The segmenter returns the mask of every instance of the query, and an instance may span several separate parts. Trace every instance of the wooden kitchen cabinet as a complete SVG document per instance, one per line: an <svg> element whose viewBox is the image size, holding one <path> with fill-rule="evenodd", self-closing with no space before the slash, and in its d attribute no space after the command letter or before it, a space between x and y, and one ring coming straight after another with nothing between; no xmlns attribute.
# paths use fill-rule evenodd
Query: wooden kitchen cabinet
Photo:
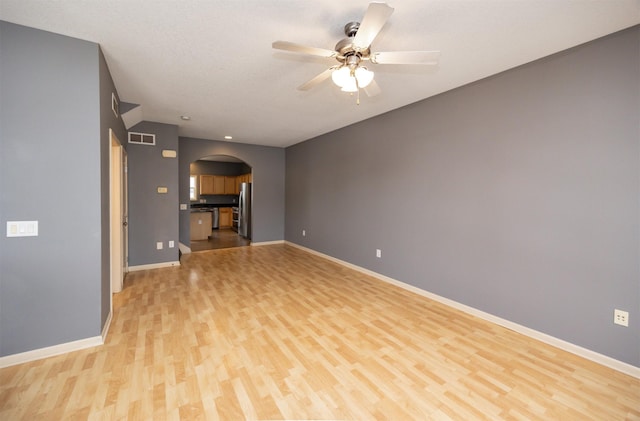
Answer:
<svg viewBox="0 0 640 421"><path fill-rule="evenodd" d="M235 195L239 194L239 183L238 181L239 177L233 176L211 175L200 175L199 178L200 182L199 189L200 195Z"/></svg>
<svg viewBox="0 0 640 421"><path fill-rule="evenodd" d="M220 208L219 211L219 227L222 228L230 228L232 225L232 208Z"/></svg>
<svg viewBox="0 0 640 421"><path fill-rule="evenodd" d="M240 191L240 184L243 183L251 183L251 173L246 174L240 175L236 177L236 189L238 195Z"/></svg>
<svg viewBox="0 0 640 421"><path fill-rule="evenodd" d="M209 175L200 175L200 195L205 195L224 194L225 188L225 176Z"/></svg>
<svg viewBox="0 0 640 421"><path fill-rule="evenodd" d="M200 175L200 177L199 182L200 180L199 187L200 195L208 195L215 194L214 191L214 176L212 175Z"/></svg>
<svg viewBox="0 0 640 421"><path fill-rule="evenodd" d="M236 181L237 177L233 176L225 176L224 179L224 194L237 194L239 193L236 186Z"/></svg>
<svg viewBox="0 0 640 421"><path fill-rule="evenodd" d="M212 232L212 212L192 212L190 215L190 240L207 240Z"/></svg>
<svg viewBox="0 0 640 421"><path fill-rule="evenodd" d="M225 176L221 176L215 175L213 177L214 183L213 190L214 194L225 194Z"/></svg>

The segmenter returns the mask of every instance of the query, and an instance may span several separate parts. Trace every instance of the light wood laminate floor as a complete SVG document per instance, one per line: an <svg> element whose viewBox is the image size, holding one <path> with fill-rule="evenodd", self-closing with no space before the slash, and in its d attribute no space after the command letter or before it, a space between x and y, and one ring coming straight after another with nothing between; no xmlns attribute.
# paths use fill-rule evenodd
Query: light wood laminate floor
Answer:
<svg viewBox="0 0 640 421"><path fill-rule="evenodd" d="M191 240L190 245L191 251L195 252L220 249L238 247L249 246L250 241L242 237L235 231L229 228L222 228L220 229L212 230L212 233L207 240Z"/></svg>
<svg viewBox="0 0 640 421"><path fill-rule="evenodd" d="M0 370L0 420L120 419L139 420L294 419L489 420L611 420L640 419L640 381L412 293L286 245L275 245L210 251L183 256L182 266L129 273L123 291L114 297L114 316L105 345Z"/></svg>

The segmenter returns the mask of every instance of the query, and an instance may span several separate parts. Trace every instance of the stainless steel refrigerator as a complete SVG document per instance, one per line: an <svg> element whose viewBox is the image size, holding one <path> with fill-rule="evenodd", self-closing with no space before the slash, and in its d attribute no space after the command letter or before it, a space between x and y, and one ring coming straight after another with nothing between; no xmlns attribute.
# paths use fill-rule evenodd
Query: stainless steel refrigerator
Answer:
<svg viewBox="0 0 640 421"><path fill-rule="evenodd" d="M238 234L244 238L251 239L251 183L241 183L240 188L238 210Z"/></svg>

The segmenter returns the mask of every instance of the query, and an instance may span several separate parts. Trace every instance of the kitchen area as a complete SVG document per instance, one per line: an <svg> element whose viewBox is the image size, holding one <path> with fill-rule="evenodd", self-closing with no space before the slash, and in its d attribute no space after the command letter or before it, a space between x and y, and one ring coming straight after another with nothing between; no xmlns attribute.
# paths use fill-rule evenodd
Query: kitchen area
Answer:
<svg viewBox="0 0 640 421"><path fill-rule="evenodd" d="M251 238L251 192L252 180L251 167L233 157L225 156L213 156L203 158L190 164L190 239L192 252L246 246L250 244Z"/></svg>

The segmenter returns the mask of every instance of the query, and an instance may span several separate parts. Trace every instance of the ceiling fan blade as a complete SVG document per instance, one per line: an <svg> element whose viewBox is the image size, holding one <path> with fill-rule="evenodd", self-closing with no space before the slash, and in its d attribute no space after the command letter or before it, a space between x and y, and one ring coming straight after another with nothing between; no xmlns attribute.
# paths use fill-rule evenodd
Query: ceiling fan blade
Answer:
<svg viewBox="0 0 640 421"><path fill-rule="evenodd" d="M370 4L361 22L353 41L353 45L358 49L365 50L369 47L384 25L391 14L393 13L394 9L385 3L370 3Z"/></svg>
<svg viewBox="0 0 640 421"><path fill-rule="evenodd" d="M306 46L290 42L284 41L276 41L272 43L272 48L277 49L288 51L313 55L318 56L331 58L336 56L338 52L331 50Z"/></svg>
<svg viewBox="0 0 640 421"><path fill-rule="evenodd" d="M332 73L336 68L338 66L332 66L297 88L299 90L305 91L310 89L322 82L326 79L330 77Z"/></svg>
<svg viewBox="0 0 640 421"><path fill-rule="evenodd" d="M367 87L363 88L363 89L367 95L367 96L372 97L377 95L381 93L381 90L379 86L376 82L375 80L372 80L370 84Z"/></svg>
<svg viewBox="0 0 640 421"><path fill-rule="evenodd" d="M399 51L397 52L382 52L372 53L370 59L373 63L380 64L411 64L432 65L437 64L440 55L440 51Z"/></svg>

